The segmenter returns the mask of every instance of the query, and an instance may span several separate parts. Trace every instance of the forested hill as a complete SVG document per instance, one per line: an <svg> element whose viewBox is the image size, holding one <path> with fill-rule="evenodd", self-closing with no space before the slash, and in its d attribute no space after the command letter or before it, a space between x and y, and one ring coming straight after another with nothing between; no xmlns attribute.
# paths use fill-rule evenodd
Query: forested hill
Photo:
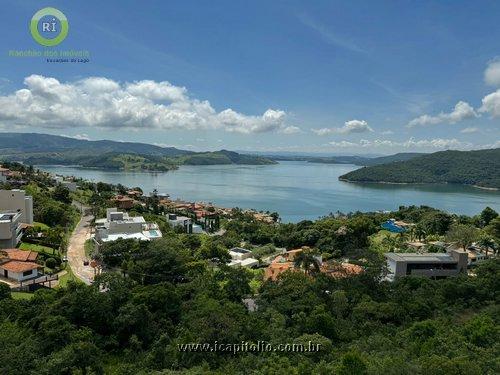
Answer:
<svg viewBox="0 0 500 375"><path fill-rule="evenodd" d="M472 151L444 151L420 156L407 160L366 167L356 170L339 177L340 180L356 182L378 182L401 183L451 183L471 185L490 188L500 188L500 148L493 149Z"/></svg>
<svg viewBox="0 0 500 375"><path fill-rule="evenodd" d="M25 133L0 133L0 159L21 162L32 165L52 164L65 165L78 165L91 168L129 170L167 171L174 169L179 165L187 164L192 165L243 164L253 165L272 164L277 163L262 156L246 155L224 150L211 152L196 152L135 142L119 142L107 140L91 141L47 134Z"/></svg>

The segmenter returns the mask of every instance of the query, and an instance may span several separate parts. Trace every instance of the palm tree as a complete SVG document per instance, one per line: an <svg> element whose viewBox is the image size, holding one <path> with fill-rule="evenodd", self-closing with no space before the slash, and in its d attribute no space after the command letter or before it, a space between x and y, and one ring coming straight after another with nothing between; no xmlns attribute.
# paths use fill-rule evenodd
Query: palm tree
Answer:
<svg viewBox="0 0 500 375"><path fill-rule="evenodd" d="M295 257L294 262L295 267L299 268L303 268L306 274L310 275L314 273L318 273L320 270L320 262L316 256L312 252L308 251L303 251Z"/></svg>
<svg viewBox="0 0 500 375"><path fill-rule="evenodd" d="M425 229L421 226L417 225L414 232L415 235L418 239L420 241L423 239L421 238L425 238L427 233L426 233Z"/></svg>

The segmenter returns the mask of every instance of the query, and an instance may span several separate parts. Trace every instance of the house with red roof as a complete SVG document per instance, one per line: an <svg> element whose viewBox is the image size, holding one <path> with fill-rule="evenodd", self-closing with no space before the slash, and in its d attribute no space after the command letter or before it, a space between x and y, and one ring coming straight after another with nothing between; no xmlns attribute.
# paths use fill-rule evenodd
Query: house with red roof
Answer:
<svg viewBox="0 0 500 375"><path fill-rule="evenodd" d="M31 251L26 251L18 249L2 249L0 252L0 276L8 279L12 279L16 281L22 281L38 277L40 272L44 267L36 262L38 255L38 253Z"/></svg>

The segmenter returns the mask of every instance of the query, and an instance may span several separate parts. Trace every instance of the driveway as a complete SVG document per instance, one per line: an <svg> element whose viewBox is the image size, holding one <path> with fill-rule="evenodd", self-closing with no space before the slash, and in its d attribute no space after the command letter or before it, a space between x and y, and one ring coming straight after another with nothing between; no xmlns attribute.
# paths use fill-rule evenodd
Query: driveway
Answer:
<svg viewBox="0 0 500 375"><path fill-rule="evenodd" d="M77 225L70 238L67 253L68 262L74 275L87 284L91 284L94 277L94 269L89 266L84 266L84 260L88 260L85 254L85 241L91 238L91 228L90 224L93 218L93 215L84 215Z"/></svg>

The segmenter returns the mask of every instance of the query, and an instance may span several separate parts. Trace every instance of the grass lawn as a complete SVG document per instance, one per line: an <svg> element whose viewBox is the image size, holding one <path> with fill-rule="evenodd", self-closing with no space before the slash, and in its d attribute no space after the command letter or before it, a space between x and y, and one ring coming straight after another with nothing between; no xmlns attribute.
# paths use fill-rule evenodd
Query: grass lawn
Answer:
<svg viewBox="0 0 500 375"><path fill-rule="evenodd" d="M36 244L26 243L21 243L19 247L22 250L28 250L38 252L45 252L53 255L58 253L52 248Z"/></svg>
<svg viewBox="0 0 500 375"><path fill-rule="evenodd" d="M43 223L39 222L33 222L33 226L36 227L41 228L39 229L45 230L50 228L49 226Z"/></svg>
<svg viewBox="0 0 500 375"><path fill-rule="evenodd" d="M93 239L88 239L87 241L86 239L84 246L85 254L87 258L90 258L92 251L94 250L95 244Z"/></svg>
<svg viewBox="0 0 500 375"><path fill-rule="evenodd" d="M24 299L26 300L30 300L34 295L33 293L21 292L11 292L12 298L18 300Z"/></svg>
<svg viewBox="0 0 500 375"><path fill-rule="evenodd" d="M59 281L58 286L60 288L65 287L69 281L75 281L79 283L82 283L82 281L77 278L73 273L69 264L67 264L65 269L67 272L66 274L60 277L59 276L58 283Z"/></svg>

